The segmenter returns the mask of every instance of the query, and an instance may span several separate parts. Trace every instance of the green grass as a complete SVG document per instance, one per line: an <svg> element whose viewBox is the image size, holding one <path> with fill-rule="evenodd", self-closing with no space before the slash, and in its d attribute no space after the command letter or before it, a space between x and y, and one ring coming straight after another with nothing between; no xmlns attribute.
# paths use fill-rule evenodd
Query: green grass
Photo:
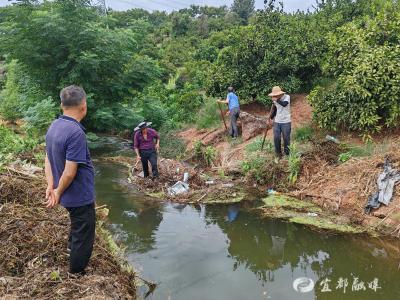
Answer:
<svg viewBox="0 0 400 300"><path fill-rule="evenodd" d="M366 143L366 144L361 146L359 145L348 145L347 147L349 151L347 152L353 157L365 157L373 155L375 151L375 144L371 143Z"/></svg>
<svg viewBox="0 0 400 300"><path fill-rule="evenodd" d="M253 142L249 144L245 147L245 151L248 153L256 152L261 150L262 145L263 137L257 137ZM272 153L274 150L273 144L268 140L266 140L264 146L263 152L268 152Z"/></svg>
<svg viewBox="0 0 400 300"><path fill-rule="evenodd" d="M298 142L304 142L309 141L314 137L315 133L313 128L309 125L305 125L305 126L297 128L294 132L293 137L294 140Z"/></svg>
<svg viewBox="0 0 400 300"><path fill-rule="evenodd" d="M347 150L347 151L351 157L367 157L388 152L390 150L391 144L390 142L385 140L385 141L378 143L368 142L362 145L358 145L350 144L344 146Z"/></svg>
<svg viewBox="0 0 400 300"><path fill-rule="evenodd" d="M165 158L175 159L183 157L185 153L186 149L186 145L183 139L182 139L178 137L176 132L174 131L165 131L161 130L160 133L161 138L160 141L160 146L161 156Z"/></svg>
<svg viewBox="0 0 400 300"><path fill-rule="evenodd" d="M197 129L202 129L213 128L218 126L222 124L222 121L220 113L218 106L218 103L213 99L210 98L205 100L205 102L202 107L198 113L197 117L196 124Z"/></svg>
<svg viewBox="0 0 400 300"><path fill-rule="evenodd" d="M230 137L228 137L228 140L232 148L233 147L234 147L239 145L243 143L243 141L242 137L238 137L235 139L234 139Z"/></svg>

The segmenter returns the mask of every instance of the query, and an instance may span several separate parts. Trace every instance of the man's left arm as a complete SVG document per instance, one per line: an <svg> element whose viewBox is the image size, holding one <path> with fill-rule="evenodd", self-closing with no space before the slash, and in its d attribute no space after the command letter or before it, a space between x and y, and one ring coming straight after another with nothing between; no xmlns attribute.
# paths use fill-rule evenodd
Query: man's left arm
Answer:
<svg viewBox="0 0 400 300"><path fill-rule="evenodd" d="M285 96L282 100L282 98L276 101L277 103L284 107L285 107L289 104L290 100L290 98Z"/></svg>

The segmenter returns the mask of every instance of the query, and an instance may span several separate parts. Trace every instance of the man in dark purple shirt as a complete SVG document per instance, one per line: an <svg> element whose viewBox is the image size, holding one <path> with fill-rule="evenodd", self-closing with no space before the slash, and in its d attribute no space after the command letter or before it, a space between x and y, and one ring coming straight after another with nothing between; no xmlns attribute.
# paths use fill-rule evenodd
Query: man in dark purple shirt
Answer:
<svg viewBox="0 0 400 300"><path fill-rule="evenodd" d="M70 250L70 273L83 274L92 253L95 234L95 212L94 171L88 147L84 128L80 122L87 114L86 94L83 89L77 86L68 86L62 90L60 94L62 110L64 114L51 124L46 135L46 147L45 172L48 186L46 191L47 207L54 207L60 203L68 210L71 222L71 227L68 246Z"/></svg>
<svg viewBox="0 0 400 300"><path fill-rule="evenodd" d="M158 178L157 154L159 150L160 140L159 135L156 130L150 128L148 127L152 124L147 122L142 122L135 128L134 141L134 149L136 153L137 157L137 162L141 161L143 169L144 177L149 177L149 170L148 163L150 162L152 170L152 174L154 178Z"/></svg>

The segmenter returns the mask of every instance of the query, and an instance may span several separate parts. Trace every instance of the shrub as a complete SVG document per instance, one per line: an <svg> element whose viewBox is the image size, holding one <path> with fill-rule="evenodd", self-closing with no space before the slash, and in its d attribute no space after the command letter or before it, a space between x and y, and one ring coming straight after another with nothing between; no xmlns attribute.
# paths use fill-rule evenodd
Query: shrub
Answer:
<svg viewBox="0 0 400 300"><path fill-rule="evenodd" d="M256 151L261 151L262 144L263 138L261 137L257 137L253 142L247 145L245 149L247 153L258 152ZM268 140L266 140L264 144L263 152L271 152L271 154L274 150L274 147L272 143Z"/></svg>
<svg viewBox="0 0 400 300"><path fill-rule="evenodd" d="M287 172L287 168L285 162L277 160L273 153L266 153L254 152L247 156L245 160L242 163L242 169L244 173L248 180L253 180L260 184L267 184L271 186L276 188L281 187L285 187L287 183L285 179Z"/></svg>
<svg viewBox="0 0 400 300"><path fill-rule="evenodd" d="M294 140L298 142L303 142L310 141L314 135L314 131L312 127L308 125L302 127L300 127L295 130L294 135Z"/></svg>
<svg viewBox="0 0 400 300"><path fill-rule="evenodd" d="M37 140L29 137L22 137L15 134L14 132L2 125L0 125L0 162L6 162L7 158L12 159L12 157L23 152L32 152L37 145Z"/></svg>
<svg viewBox="0 0 400 300"><path fill-rule="evenodd" d="M160 147L161 155L162 157L174 159L181 158L184 154L186 150L186 146L184 140L178 137L175 131L171 131L164 128L162 128L159 133L160 135Z"/></svg>
<svg viewBox="0 0 400 300"><path fill-rule="evenodd" d="M203 154L203 149L204 145L203 144L200 140L196 140L194 143L193 148L195 157L199 159L200 158L202 158Z"/></svg>
<svg viewBox="0 0 400 300"><path fill-rule="evenodd" d="M217 157L217 151L215 147L211 146L207 146L204 152L204 159L205 161L208 166L212 166L214 164Z"/></svg>
<svg viewBox="0 0 400 300"><path fill-rule="evenodd" d="M9 64L6 83L5 85L5 89L1 91L0 96L0 113L3 118L8 121L14 122L18 119L23 116L19 110L19 102L20 102L19 98L20 94L19 93L18 86L16 83L17 78L16 69L17 64L15 60Z"/></svg>
<svg viewBox="0 0 400 300"><path fill-rule="evenodd" d="M98 108L94 107L94 104L90 104L90 110L85 122L89 123L89 128L94 129L101 132L110 132L114 130L118 130L121 131L127 129L131 130L140 122L144 120L144 118L141 114L141 111L138 111L133 108L125 106L116 102L113 106L103 107Z"/></svg>
<svg viewBox="0 0 400 300"><path fill-rule="evenodd" d="M25 128L29 134L31 134L35 136L39 136L44 134L55 117L59 109L55 104L52 98L48 97L48 98L43 100L39 102L34 106L29 108L28 109L25 114L25 118L24 118L27 123L25 124Z"/></svg>
<svg viewBox="0 0 400 300"><path fill-rule="evenodd" d="M212 128L217 126L222 122L217 102L215 100L211 99L207 99L204 104L204 105L200 110L197 115L196 122L196 127L199 129Z"/></svg>
<svg viewBox="0 0 400 300"><path fill-rule="evenodd" d="M395 8L379 12L375 18L366 18L365 22L359 23L353 22L342 27L329 37L329 48L325 70L329 75L337 77L337 83L328 88L316 87L309 97L313 110L313 117L319 126L333 130L345 129L360 132L366 140L371 139L371 134L378 132L384 127L397 127L400 123L400 87L398 83L400 79L400 29L398 25L400 21L400 12Z"/></svg>
<svg viewBox="0 0 400 300"><path fill-rule="evenodd" d="M216 163L216 160L218 155L217 150L216 148L212 146L208 146L206 147L202 142L198 140L199 141L195 141L193 146L194 158L195 159L201 163L202 163L210 167L211 166Z"/></svg>

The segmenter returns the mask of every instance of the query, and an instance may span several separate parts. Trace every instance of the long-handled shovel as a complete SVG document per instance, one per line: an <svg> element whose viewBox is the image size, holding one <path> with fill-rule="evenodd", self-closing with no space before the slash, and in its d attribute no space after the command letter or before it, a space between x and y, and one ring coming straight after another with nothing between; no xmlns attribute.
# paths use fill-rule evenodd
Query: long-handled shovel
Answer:
<svg viewBox="0 0 400 300"><path fill-rule="evenodd" d="M223 111L221 107L221 105L218 101L218 104L221 116L222 119L226 130L228 130L224 116Z"/></svg>
<svg viewBox="0 0 400 300"><path fill-rule="evenodd" d="M265 142L268 132L270 128L271 127L267 124L266 130L265 130L262 143L261 150L263 150ZM271 116L274 104L272 104L268 118L270 118L270 116Z"/></svg>

